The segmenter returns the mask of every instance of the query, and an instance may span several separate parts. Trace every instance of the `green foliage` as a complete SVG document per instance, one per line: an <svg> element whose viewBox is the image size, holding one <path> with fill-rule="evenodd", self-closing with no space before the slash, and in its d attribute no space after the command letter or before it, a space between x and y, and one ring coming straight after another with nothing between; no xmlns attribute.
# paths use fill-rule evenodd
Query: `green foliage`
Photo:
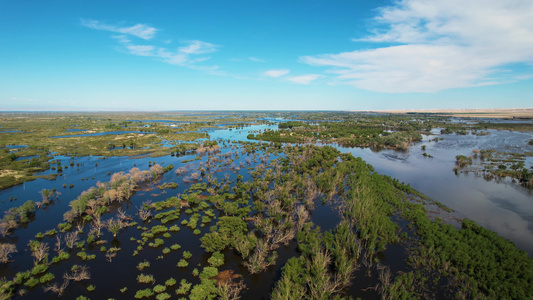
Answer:
<svg viewBox="0 0 533 300"><path fill-rule="evenodd" d="M190 259L192 257L192 253L188 251L184 251L183 254L183 258L186 259Z"/></svg>
<svg viewBox="0 0 533 300"><path fill-rule="evenodd" d="M157 295L156 294L156 299L159 300L166 300L171 298L170 294L169 294L165 292L166 293L161 293Z"/></svg>
<svg viewBox="0 0 533 300"><path fill-rule="evenodd" d="M151 283L151 284L155 283L155 279L153 275L149 274L144 274L142 273L137 276L137 282L140 283Z"/></svg>
<svg viewBox="0 0 533 300"><path fill-rule="evenodd" d="M169 278L169 279L165 281L165 286L169 287L173 286L178 282L173 278Z"/></svg>
<svg viewBox="0 0 533 300"><path fill-rule="evenodd" d="M180 249L182 247L178 244L174 244L169 247L174 251L176 251Z"/></svg>
<svg viewBox="0 0 533 300"><path fill-rule="evenodd" d="M37 264L39 265L35 265L31 271L31 275L37 275L46 272L49 268L49 266L45 264Z"/></svg>
<svg viewBox="0 0 533 300"><path fill-rule="evenodd" d="M208 260L208 263L213 267L218 267L224 264L224 255L219 252L213 252L211 256Z"/></svg>
<svg viewBox="0 0 533 300"><path fill-rule="evenodd" d="M150 262L146 260L142 261L144 262L139 262L137 266L137 269L141 271L149 267L150 267Z"/></svg>
<svg viewBox="0 0 533 300"><path fill-rule="evenodd" d="M186 295L189 291L191 288L192 284L188 282L187 281L186 279L182 279L180 282L180 287L176 290L176 294L181 295Z"/></svg>
<svg viewBox="0 0 533 300"><path fill-rule="evenodd" d="M212 232L206 234L199 240L202 242L202 246L209 252L221 251L223 250L232 243L232 240L243 237L248 230L247 224L241 218L233 216L222 216L217 223L216 229Z"/></svg>
<svg viewBox="0 0 533 300"><path fill-rule="evenodd" d="M57 234L57 230L53 229L49 230L44 234L48 236L53 236Z"/></svg>
<svg viewBox="0 0 533 300"><path fill-rule="evenodd" d="M156 293L161 293L165 291L166 290L166 286L162 285L161 285L157 284L159 285L154 286L153 291Z"/></svg>
<svg viewBox="0 0 533 300"><path fill-rule="evenodd" d="M39 284L39 280L37 278L31 277L23 284L26 286L30 288L31 288Z"/></svg>
<svg viewBox="0 0 533 300"><path fill-rule="evenodd" d="M39 280L39 281L41 284L45 284L45 283L49 282L55 278L55 276L51 273L47 273L43 275Z"/></svg>
<svg viewBox="0 0 533 300"><path fill-rule="evenodd" d="M137 299L148 298L154 295L154 293L151 288L147 288L145 289L136 291L136 293L134 297Z"/></svg>
<svg viewBox="0 0 533 300"><path fill-rule="evenodd" d="M182 258L182 260L181 258L179 262L178 260L177 266L181 268L187 267L189 265L188 261Z"/></svg>
<svg viewBox="0 0 533 300"><path fill-rule="evenodd" d="M18 272L15 276L13 280L14 283L18 285L22 284L25 280L29 279L31 275L31 274L29 270L24 272Z"/></svg>
<svg viewBox="0 0 533 300"><path fill-rule="evenodd" d="M204 280L199 284L195 285L192 289L190 293L189 299L194 300L213 299L217 296L216 293L217 290L213 280Z"/></svg>

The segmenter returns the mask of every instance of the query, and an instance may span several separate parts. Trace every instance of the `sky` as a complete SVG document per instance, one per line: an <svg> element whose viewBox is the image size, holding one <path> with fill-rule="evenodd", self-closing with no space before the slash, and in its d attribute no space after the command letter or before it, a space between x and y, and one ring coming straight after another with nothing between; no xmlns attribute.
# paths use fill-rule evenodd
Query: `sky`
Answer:
<svg viewBox="0 0 533 300"><path fill-rule="evenodd" d="M393 1L343 0L329 1L261 0L97 1L30 1L0 0L0 111L92 111L229 110L347 110L513 108L533 107L533 0L401 0Z"/></svg>

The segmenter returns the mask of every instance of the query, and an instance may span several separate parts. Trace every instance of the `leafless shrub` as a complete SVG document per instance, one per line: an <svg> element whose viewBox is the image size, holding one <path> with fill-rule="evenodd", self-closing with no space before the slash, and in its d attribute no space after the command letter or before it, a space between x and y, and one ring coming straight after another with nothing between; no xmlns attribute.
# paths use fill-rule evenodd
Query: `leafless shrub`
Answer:
<svg viewBox="0 0 533 300"><path fill-rule="evenodd" d="M66 272L63 277L64 279L77 281L77 282L90 279L90 273L87 266L74 265L71 270L73 272L71 273Z"/></svg>
<svg viewBox="0 0 533 300"><path fill-rule="evenodd" d="M12 229L16 229L17 227L17 222L13 220L8 220L10 221L0 221L0 234L5 237L7 237Z"/></svg>
<svg viewBox="0 0 533 300"><path fill-rule="evenodd" d="M296 222L296 232L301 231L305 223L306 223L310 216L309 217L309 213L306 208L302 205L300 205L296 210L295 216Z"/></svg>
<svg viewBox="0 0 533 300"><path fill-rule="evenodd" d="M43 242L39 243L32 249L32 255L35 259L35 263L38 263L48 256L49 250L50 248L47 243L41 243Z"/></svg>
<svg viewBox="0 0 533 300"><path fill-rule="evenodd" d="M112 262L112 259L118 254L115 252L107 252L105 255L107 261Z"/></svg>
<svg viewBox="0 0 533 300"><path fill-rule="evenodd" d="M79 240L79 236L78 236L77 232L69 232L65 234L64 241L66 245L69 249L72 249L77 241Z"/></svg>
<svg viewBox="0 0 533 300"><path fill-rule="evenodd" d="M187 171L188 170L184 167L181 167L177 168L175 172L177 176L178 175L179 176L185 174Z"/></svg>
<svg viewBox="0 0 533 300"><path fill-rule="evenodd" d="M200 178L200 173L196 172L193 173L189 176L194 180L196 181L197 180Z"/></svg>
<svg viewBox="0 0 533 300"><path fill-rule="evenodd" d="M113 219L109 219L105 224L105 227L112 233L114 237L116 237L119 231L123 228L124 228L124 224L120 219L116 219L112 218Z"/></svg>
<svg viewBox="0 0 533 300"><path fill-rule="evenodd" d="M91 233L95 234L98 237L100 237L102 228L105 226L101 219L102 218L98 215L93 218L93 222L91 224Z"/></svg>
<svg viewBox="0 0 533 300"><path fill-rule="evenodd" d="M63 250L61 246L61 242L62 240L61 235L58 234L56 237L56 241L54 251L59 254L59 253L63 252Z"/></svg>
<svg viewBox="0 0 533 300"><path fill-rule="evenodd" d="M236 300L240 299L240 294L243 289L245 289L246 285L244 284L242 280L235 282L234 282L230 280L219 283L217 283L217 293L219 296L221 300Z"/></svg>
<svg viewBox="0 0 533 300"><path fill-rule="evenodd" d="M82 233L83 231L83 229L85 225L85 220L83 220L79 221L76 225L77 231L77 233ZM94 214L93 218L94 217L99 217L99 214Z"/></svg>
<svg viewBox="0 0 533 300"><path fill-rule="evenodd" d="M11 244L0 244L0 262L4 263L4 264L9 262L10 255L14 253L18 252L15 245Z"/></svg>
<svg viewBox="0 0 533 300"><path fill-rule="evenodd" d="M119 208L117 212L118 217L121 221L126 222L124 221L132 220L131 216L130 216L124 212L125 211L121 208Z"/></svg>
<svg viewBox="0 0 533 300"><path fill-rule="evenodd" d="M162 165L156 164L150 168L150 172L152 173L153 177L157 177L164 173Z"/></svg>
<svg viewBox="0 0 533 300"><path fill-rule="evenodd" d="M150 218L152 217L152 211L143 207L139 208L138 214L141 219L141 220L146 221Z"/></svg>
<svg viewBox="0 0 533 300"><path fill-rule="evenodd" d="M243 262L244 266L247 267L250 273L253 274L259 273L269 266L275 264L275 260L277 259L277 253L273 252L272 256L268 257L269 252L269 248L266 241L263 239L259 239L252 255L249 256L247 261Z"/></svg>
<svg viewBox="0 0 533 300"><path fill-rule="evenodd" d="M90 199L87 203L88 210L87 208L86 213L90 215L91 215L97 210L99 206L97 201L94 199Z"/></svg>
<svg viewBox="0 0 533 300"><path fill-rule="evenodd" d="M67 223L72 223L72 221L73 221L77 218L78 214L74 211L72 210L68 210L63 216L64 221L69 222Z"/></svg>
<svg viewBox="0 0 533 300"><path fill-rule="evenodd" d="M49 291L53 292L54 293L60 298L69 284L69 280L65 278L63 282L60 286L57 282L52 284L49 284L43 287L45 293Z"/></svg>

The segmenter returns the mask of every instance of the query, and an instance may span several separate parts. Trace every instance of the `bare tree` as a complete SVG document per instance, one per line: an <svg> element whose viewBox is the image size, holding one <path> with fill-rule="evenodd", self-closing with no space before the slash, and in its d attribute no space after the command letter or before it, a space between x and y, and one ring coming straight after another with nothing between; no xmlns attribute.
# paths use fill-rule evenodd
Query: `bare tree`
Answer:
<svg viewBox="0 0 533 300"><path fill-rule="evenodd" d="M220 299L225 300L236 300L240 299L240 293L246 286L241 279L239 282L234 282L231 280L221 282L217 282L217 293L220 297Z"/></svg>
<svg viewBox="0 0 533 300"><path fill-rule="evenodd" d="M86 209L86 213L90 215L91 215L97 210L99 206L97 201L94 199L90 199L87 203L87 205L88 209Z"/></svg>
<svg viewBox="0 0 533 300"><path fill-rule="evenodd" d="M301 231L305 223L306 223L310 216L309 217L309 213L306 208L302 205L300 205L296 210L295 216L296 222L296 232Z"/></svg>
<svg viewBox="0 0 533 300"><path fill-rule="evenodd" d="M13 253L14 253L18 252L15 245L11 244L0 244L0 262L4 263L4 264L9 262L10 255Z"/></svg>
<svg viewBox="0 0 533 300"><path fill-rule="evenodd" d="M144 221L145 221L152 217L152 213L151 210L147 209L144 208L144 207L140 207L138 213L139 217Z"/></svg>
<svg viewBox="0 0 533 300"><path fill-rule="evenodd" d="M85 221L83 220L81 221L76 224L77 232L78 233L83 233L83 229L85 225ZM99 215L95 213L94 216L95 217L97 216L95 215Z"/></svg>
<svg viewBox="0 0 533 300"><path fill-rule="evenodd" d="M131 216L130 216L124 212L125 211L121 208L119 208L117 212L118 217L122 222L126 222L127 221L132 220Z"/></svg>
<svg viewBox="0 0 533 300"><path fill-rule="evenodd" d="M117 253L115 252L107 252L105 255L107 261L112 262L112 260L115 256L116 258Z"/></svg>
<svg viewBox="0 0 533 300"><path fill-rule="evenodd" d="M269 249L267 242L263 239L259 239L255 248L253 254L248 257L248 260L243 263L248 269L251 274L255 274L260 272L269 266L275 264L275 260L277 259L277 254L274 250L272 256L268 257Z"/></svg>
<svg viewBox="0 0 533 300"><path fill-rule="evenodd" d="M17 222L14 220L11 220L7 221L0 221L0 234L5 237L7 237L10 233L11 230L17 228Z"/></svg>
<svg viewBox="0 0 533 300"><path fill-rule="evenodd" d="M105 226L104 222L102 222L100 215L95 215L91 224L91 233L95 234L98 237L100 237L102 228Z"/></svg>
<svg viewBox="0 0 533 300"><path fill-rule="evenodd" d="M124 226L123 222L121 220L112 218L113 219L109 219L105 224L106 224L106 228L113 234L113 237L116 237L118 233Z"/></svg>
<svg viewBox="0 0 533 300"><path fill-rule="evenodd" d="M63 278L69 280L79 281L86 280L90 279L90 273L87 266L74 265L71 270L72 272L70 275L67 271L64 275Z"/></svg>
<svg viewBox="0 0 533 300"><path fill-rule="evenodd" d="M60 253L64 251L63 250L61 246L61 239L62 241L61 235L58 234L56 237L56 241L54 250L56 253Z"/></svg>
<svg viewBox="0 0 533 300"><path fill-rule="evenodd" d="M60 298L69 284L69 280L65 278L63 282L60 286L57 282L52 284L49 284L45 286L43 286L44 292L46 292L50 291L54 293Z"/></svg>
<svg viewBox="0 0 533 300"><path fill-rule="evenodd" d="M69 232L65 234L64 241L67 247L71 249L72 249L79 238L77 232Z"/></svg>
<svg viewBox="0 0 533 300"><path fill-rule="evenodd" d="M42 261L42 260L48 256L48 253L50 248L47 243L43 243L41 242L32 249L32 256L34 256L36 264Z"/></svg>

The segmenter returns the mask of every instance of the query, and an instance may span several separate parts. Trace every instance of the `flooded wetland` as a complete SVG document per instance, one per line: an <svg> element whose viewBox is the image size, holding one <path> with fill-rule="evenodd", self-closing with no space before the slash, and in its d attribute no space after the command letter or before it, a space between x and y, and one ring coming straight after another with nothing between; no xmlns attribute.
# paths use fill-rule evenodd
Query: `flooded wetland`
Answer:
<svg viewBox="0 0 533 300"><path fill-rule="evenodd" d="M533 119L512 120L467 118L422 114L372 114L340 112L255 112L73 113L2 113L0 139L0 299L238 299L333 299L459 298L524 299L533 297Z"/></svg>

